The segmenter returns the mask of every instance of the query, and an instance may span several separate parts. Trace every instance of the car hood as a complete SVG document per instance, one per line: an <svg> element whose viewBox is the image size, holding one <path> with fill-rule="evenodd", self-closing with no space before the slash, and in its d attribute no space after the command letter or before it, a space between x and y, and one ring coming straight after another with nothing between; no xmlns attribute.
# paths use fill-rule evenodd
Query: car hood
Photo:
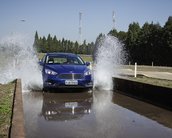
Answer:
<svg viewBox="0 0 172 138"><path fill-rule="evenodd" d="M85 65L62 65L56 64L58 65L52 64L54 65L46 65L45 68L50 69L58 73L85 73L83 72L87 70L87 66Z"/></svg>

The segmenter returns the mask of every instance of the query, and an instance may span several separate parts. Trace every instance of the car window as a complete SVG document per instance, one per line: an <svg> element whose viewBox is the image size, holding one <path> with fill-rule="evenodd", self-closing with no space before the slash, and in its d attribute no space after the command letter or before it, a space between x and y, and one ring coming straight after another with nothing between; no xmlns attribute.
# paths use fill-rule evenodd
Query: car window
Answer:
<svg viewBox="0 0 172 138"><path fill-rule="evenodd" d="M63 65L70 64L81 65L85 64L81 58L79 57L74 57L66 56L62 57L56 56L47 56L46 63L51 64L65 64Z"/></svg>
<svg viewBox="0 0 172 138"><path fill-rule="evenodd" d="M45 62L46 57L45 54L41 60L42 63L46 63Z"/></svg>
<svg viewBox="0 0 172 138"><path fill-rule="evenodd" d="M79 57L67 57L67 63L66 64L75 64L75 65L83 65L84 63ZM64 64L65 64L65 63Z"/></svg>
<svg viewBox="0 0 172 138"><path fill-rule="evenodd" d="M67 59L62 57L56 57L48 56L46 60L46 63L51 64L62 64L67 61Z"/></svg>
<svg viewBox="0 0 172 138"><path fill-rule="evenodd" d="M68 60L65 58L58 57L54 57L54 63L57 64L62 64Z"/></svg>

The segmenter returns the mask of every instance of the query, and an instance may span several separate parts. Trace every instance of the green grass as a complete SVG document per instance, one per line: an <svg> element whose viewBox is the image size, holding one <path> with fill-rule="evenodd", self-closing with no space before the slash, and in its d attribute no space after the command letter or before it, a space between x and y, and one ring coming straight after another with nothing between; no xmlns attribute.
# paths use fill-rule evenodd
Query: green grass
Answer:
<svg viewBox="0 0 172 138"><path fill-rule="evenodd" d="M15 87L15 83L13 82L11 82L11 83L3 85L0 84L0 137L8 137L8 135L11 119L12 110L13 96L14 91Z"/></svg>

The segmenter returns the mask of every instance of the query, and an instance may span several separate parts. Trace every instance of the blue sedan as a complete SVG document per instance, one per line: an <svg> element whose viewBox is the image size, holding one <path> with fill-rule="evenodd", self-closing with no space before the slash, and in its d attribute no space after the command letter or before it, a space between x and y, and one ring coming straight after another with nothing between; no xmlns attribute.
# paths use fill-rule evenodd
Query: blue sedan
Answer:
<svg viewBox="0 0 172 138"><path fill-rule="evenodd" d="M43 89L46 90L50 88L91 88L93 87L93 83L92 79L91 70L87 67L91 64L88 62L84 62L81 57L75 54L67 53L47 53L43 58L40 63L40 64L42 67L43 85Z"/></svg>

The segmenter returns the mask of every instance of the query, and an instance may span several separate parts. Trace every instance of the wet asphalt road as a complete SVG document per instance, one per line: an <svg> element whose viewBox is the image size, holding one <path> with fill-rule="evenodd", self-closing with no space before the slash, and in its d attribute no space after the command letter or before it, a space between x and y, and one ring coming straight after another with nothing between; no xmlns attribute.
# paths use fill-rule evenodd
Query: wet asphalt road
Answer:
<svg viewBox="0 0 172 138"><path fill-rule="evenodd" d="M29 138L150 138L172 138L172 112L152 105L114 92L108 91L97 91L99 90L91 91L68 91L62 92L58 90L57 92L46 93L40 92L27 92L23 93L25 123L26 137Z"/></svg>

